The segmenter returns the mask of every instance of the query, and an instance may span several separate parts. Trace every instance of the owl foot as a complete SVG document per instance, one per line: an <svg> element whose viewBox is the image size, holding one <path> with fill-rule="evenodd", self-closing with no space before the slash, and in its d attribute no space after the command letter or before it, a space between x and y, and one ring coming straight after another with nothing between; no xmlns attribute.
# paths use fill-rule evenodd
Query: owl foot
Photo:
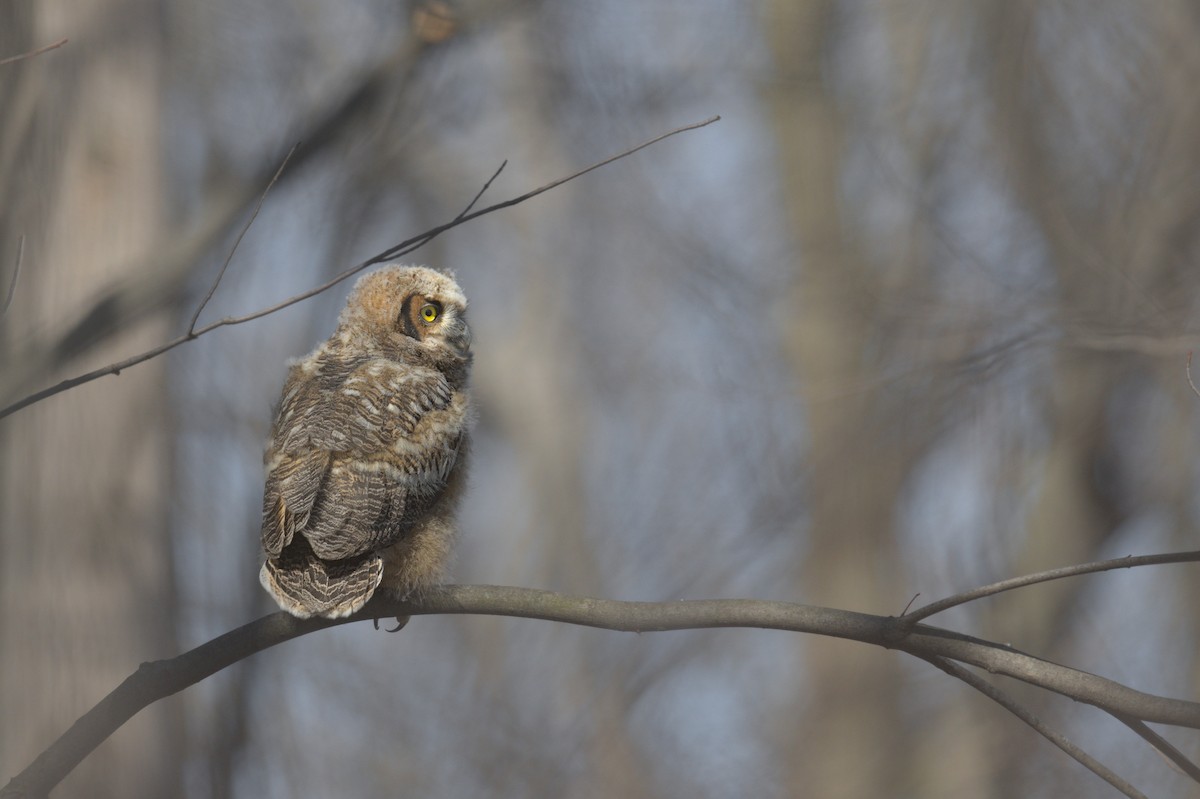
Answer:
<svg viewBox="0 0 1200 799"><path fill-rule="evenodd" d="M395 633L402 629L409 623L411 616L398 616L394 618L398 625L392 629L384 630L389 633ZM379 624L380 619L373 619L373 625L376 630L380 629Z"/></svg>

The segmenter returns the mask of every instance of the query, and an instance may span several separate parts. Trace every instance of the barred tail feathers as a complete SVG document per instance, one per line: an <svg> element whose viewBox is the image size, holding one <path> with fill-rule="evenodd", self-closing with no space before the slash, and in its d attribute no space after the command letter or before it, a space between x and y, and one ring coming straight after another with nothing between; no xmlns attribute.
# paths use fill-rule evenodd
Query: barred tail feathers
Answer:
<svg viewBox="0 0 1200 799"><path fill-rule="evenodd" d="M267 558L260 572L260 582L282 609L300 618L315 616L341 618L350 615L363 607L380 584L383 574L383 561L379 555L372 553L340 560L322 560L315 555L304 536L300 533L279 556Z"/></svg>

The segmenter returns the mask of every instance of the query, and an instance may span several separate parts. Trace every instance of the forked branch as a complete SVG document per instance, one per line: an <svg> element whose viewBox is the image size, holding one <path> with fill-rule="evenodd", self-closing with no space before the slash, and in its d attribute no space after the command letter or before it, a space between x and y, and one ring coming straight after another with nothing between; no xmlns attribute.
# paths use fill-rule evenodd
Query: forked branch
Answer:
<svg viewBox="0 0 1200 799"><path fill-rule="evenodd" d="M100 743L144 707L189 686L242 659L277 644L325 628L363 620L427 614L476 614L540 619L616 631L639 632L729 627L775 629L843 638L903 651L925 660L972 685L1028 722L1033 714L1014 706L1000 691L980 687L990 684L961 667L966 664L1011 677L1100 708L1135 726L1150 721L1200 729L1200 703L1151 695L1090 673L1053 663L999 644L900 618L782 602L741 599L697 600L666 602L633 602L577 597L526 588L479 585L435 587L418 601L404 602L375 597L362 612L344 620L298 619L281 612L266 616L170 660L146 663L79 720L0 793L0 797L43 796ZM1142 795L1065 738L1039 722L1033 727L1129 797Z"/></svg>
<svg viewBox="0 0 1200 799"><path fill-rule="evenodd" d="M719 115L706 120L677 128L593 164L585 168L520 195L473 212L464 211L450 221L412 237L366 260L348 268L324 283L266 308L241 316L227 317L197 329L193 327L180 336L141 353L69 379L26 396L0 409L0 419L47 398L105 376L118 374L125 369L140 364L219 328L242 324L274 313L317 295L371 266L389 261L409 253L446 231L477 218L524 202L595 170L624 158L674 135L707 126L719 120ZM468 211L479 198L482 192L468 205ZM494 180L494 174L484 189Z"/></svg>

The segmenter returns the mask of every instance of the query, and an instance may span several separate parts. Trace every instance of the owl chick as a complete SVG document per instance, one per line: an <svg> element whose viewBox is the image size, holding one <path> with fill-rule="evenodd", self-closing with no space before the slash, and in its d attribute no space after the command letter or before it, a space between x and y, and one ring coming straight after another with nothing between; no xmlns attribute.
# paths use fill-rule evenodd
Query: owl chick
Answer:
<svg viewBox="0 0 1200 799"><path fill-rule="evenodd" d="M401 597L440 581L454 536L453 513L463 484L470 417L468 378L472 358L465 295L452 277L432 269L391 265L358 279L331 338L290 367L265 455L266 477L261 537L266 556L259 580L282 608L297 616L343 617L358 611L379 587Z"/></svg>

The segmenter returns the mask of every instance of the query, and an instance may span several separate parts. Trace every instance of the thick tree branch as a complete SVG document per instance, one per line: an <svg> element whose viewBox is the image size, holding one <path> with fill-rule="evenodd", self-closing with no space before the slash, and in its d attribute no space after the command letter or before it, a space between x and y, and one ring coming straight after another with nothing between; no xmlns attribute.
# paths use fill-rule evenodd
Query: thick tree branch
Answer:
<svg viewBox="0 0 1200 799"><path fill-rule="evenodd" d="M541 619L616 631L641 632L727 627L773 629L826 635L896 649L933 662L957 661L1009 676L1130 718L1200 728L1200 703L1154 696L1088 673L1040 659L994 643L922 624L910 625L905 619L790 603L743 599L693 600L669 602L634 602L578 597L525 588L479 585L435 587L418 601L404 602L375 597L361 613L343 620L297 619L281 612L261 618L170 660L146 663L79 720L0 793L2 797L43 796L100 743L146 705L177 692L256 652L317 630L360 620L431 614L478 614Z"/></svg>

